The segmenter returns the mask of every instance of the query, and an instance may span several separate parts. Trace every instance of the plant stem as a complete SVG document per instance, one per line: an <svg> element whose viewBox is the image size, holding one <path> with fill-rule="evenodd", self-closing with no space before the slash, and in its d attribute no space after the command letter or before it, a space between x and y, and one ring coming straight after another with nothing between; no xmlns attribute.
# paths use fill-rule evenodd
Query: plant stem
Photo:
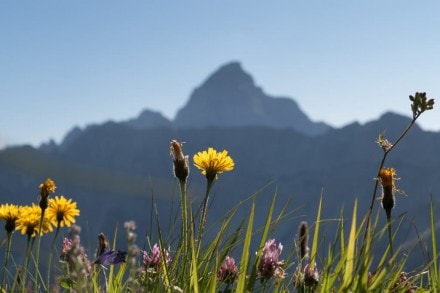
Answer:
<svg viewBox="0 0 440 293"><path fill-rule="evenodd" d="M3 270L1 284L1 288L4 288L4 283L6 271L7 271L8 261L10 254L11 240L12 236L12 232L8 232L7 235L7 245L5 255L4 269Z"/></svg>
<svg viewBox="0 0 440 293"><path fill-rule="evenodd" d="M180 184L181 201L182 213L182 232L183 254L183 265L185 266L187 259L186 260L188 253L188 227L187 204L186 185L186 181L184 180L179 180Z"/></svg>
<svg viewBox="0 0 440 293"><path fill-rule="evenodd" d="M387 156L394 148L403 138L408 132L414 124L419 116L420 115L416 115L407 127L395 142L393 143L389 149L385 150L381 161L377 172L376 178L379 178L380 171L383 167L385 163ZM371 221L371 217L377 192L379 182L380 181L376 180L374 187L372 196L370 206L367 213L367 218L365 231L363 239L364 244L368 232L370 228Z"/></svg>
<svg viewBox="0 0 440 293"><path fill-rule="evenodd" d="M59 223L58 223L55 234L50 247L48 264L47 273L47 287L46 291L49 293L50 289L50 277L51 263L53 254L53 250L55 242L56 239L59 233L60 227Z"/></svg>
<svg viewBox="0 0 440 293"><path fill-rule="evenodd" d="M21 281L21 292L25 292L26 281L28 270L28 266L29 264L32 247L34 245L31 245L31 235L28 234L27 236L26 253L23 277Z"/></svg>
<svg viewBox="0 0 440 293"><path fill-rule="evenodd" d="M44 213L45 211L46 210L42 209L40 219L38 234L38 240L36 252L36 255L34 263L35 269L34 288L35 291L38 291L37 286L38 288L38 277L37 277L39 274L39 264L38 266L39 260L40 250L42 234L42 229L44 217Z"/></svg>
<svg viewBox="0 0 440 293"><path fill-rule="evenodd" d="M197 242L197 253L198 255L201 245L201 238L202 238L206 222L207 205L208 205L209 194L214 182L214 180L207 180L207 184L206 191L203 203L202 212L200 219L199 229L198 233Z"/></svg>
<svg viewBox="0 0 440 293"><path fill-rule="evenodd" d="M392 231L391 218L391 214L389 215L387 215L387 225L388 235L390 250L390 258L392 261L393 263L394 255L393 244Z"/></svg>

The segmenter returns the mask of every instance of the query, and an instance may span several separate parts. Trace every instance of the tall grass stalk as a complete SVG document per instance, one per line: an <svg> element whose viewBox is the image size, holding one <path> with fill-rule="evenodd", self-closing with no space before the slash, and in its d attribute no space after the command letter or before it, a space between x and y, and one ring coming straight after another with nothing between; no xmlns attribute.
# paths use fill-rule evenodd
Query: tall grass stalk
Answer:
<svg viewBox="0 0 440 293"><path fill-rule="evenodd" d="M240 269L237 284L237 292L245 292L246 284L247 271L249 263L248 264L249 258L249 252L252 234L253 225L255 210L255 199L254 197L252 204L251 210L248 219L248 223L245 236L243 245L241 258L240 263Z"/></svg>
<svg viewBox="0 0 440 293"><path fill-rule="evenodd" d="M431 196L430 205L430 217L431 233L432 257L432 262L430 270L429 269L430 274L431 284L433 292L439 292L440 290L440 274L439 276L440 268L438 262L438 257L439 257L437 249L436 227L434 211L434 206L432 198L432 194Z"/></svg>

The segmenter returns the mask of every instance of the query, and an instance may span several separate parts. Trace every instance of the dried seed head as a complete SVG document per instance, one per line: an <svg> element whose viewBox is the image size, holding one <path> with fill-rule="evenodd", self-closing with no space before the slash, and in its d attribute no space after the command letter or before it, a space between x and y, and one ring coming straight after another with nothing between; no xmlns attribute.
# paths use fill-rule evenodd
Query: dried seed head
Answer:
<svg viewBox="0 0 440 293"><path fill-rule="evenodd" d="M300 259L303 259L308 256L309 247L308 246L308 227L307 222L303 221L304 222L301 222L298 228L298 237L299 249L299 253Z"/></svg>

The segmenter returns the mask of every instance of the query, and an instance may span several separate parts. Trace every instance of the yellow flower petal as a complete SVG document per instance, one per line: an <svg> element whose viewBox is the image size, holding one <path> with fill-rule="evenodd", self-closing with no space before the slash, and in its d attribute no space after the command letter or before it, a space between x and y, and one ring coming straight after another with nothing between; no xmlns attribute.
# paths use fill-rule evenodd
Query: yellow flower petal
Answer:
<svg viewBox="0 0 440 293"><path fill-rule="evenodd" d="M222 152L218 152L211 147L206 151L199 152L193 156L193 160L196 167L202 171L202 174L206 176L208 180L213 180L217 178L217 175L223 172L233 170L234 166L234 162L232 158L228 155L228 151L224 150Z"/></svg>

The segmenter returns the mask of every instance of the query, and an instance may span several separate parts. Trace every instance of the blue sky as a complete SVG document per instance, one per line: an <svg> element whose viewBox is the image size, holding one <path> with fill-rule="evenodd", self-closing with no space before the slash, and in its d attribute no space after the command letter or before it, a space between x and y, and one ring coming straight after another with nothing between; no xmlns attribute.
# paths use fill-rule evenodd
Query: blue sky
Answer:
<svg viewBox="0 0 440 293"><path fill-rule="evenodd" d="M173 118L177 110L185 104L194 88L200 85L206 77L224 63L237 60L254 78L257 84L269 95L292 97L313 120L325 122L337 127L356 121L364 122L375 119L388 110L410 115L408 95L418 91L426 91L429 97L440 97L440 1L234 1L110 1L75 0L71 1L0 1L0 146L30 143L36 146L52 138L59 142L74 125L80 126L112 120L119 121L135 117L143 108L159 111L169 118ZM440 130L439 108L420 117L420 126L430 130Z"/></svg>

